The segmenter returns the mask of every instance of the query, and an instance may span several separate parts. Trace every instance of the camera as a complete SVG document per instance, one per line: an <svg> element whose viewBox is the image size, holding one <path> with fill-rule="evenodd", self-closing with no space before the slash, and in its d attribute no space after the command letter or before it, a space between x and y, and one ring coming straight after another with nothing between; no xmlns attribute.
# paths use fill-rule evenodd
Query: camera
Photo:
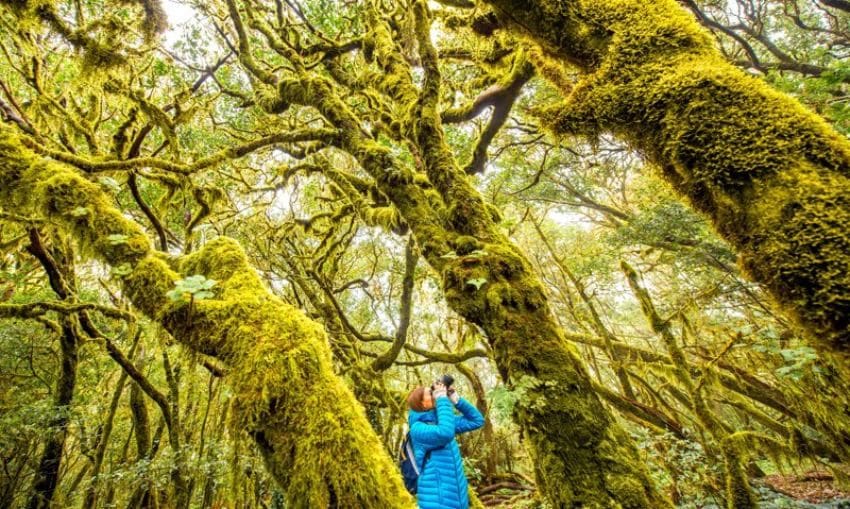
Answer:
<svg viewBox="0 0 850 509"><path fill-rule="evenodd" d="M452 386L454 382L454 378L450 375L446 374L442 374L439 378L435 380L435 383L438 382L442 383L447 389L451 387ZM434 390L434 386L432 383L431 389Z"/></svg>

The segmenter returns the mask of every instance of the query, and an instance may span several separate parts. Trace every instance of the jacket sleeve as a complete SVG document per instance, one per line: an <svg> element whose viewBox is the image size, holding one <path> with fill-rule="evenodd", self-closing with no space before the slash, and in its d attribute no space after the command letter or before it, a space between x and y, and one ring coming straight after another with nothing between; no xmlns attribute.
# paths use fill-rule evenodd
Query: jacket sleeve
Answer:
<svg viewBox="0 0 850 509"><path fill-rule="evenodd" d="M444 446L454 439L455 431L455 417L452 404L448 397L443 396L436 399L437 425L428 424L423 422L417 422L413 424L410 431L412 439L415 443L427 450L439 448Z"/></svg>
<svg viewBox="0 0 850 509"><path fill-rule="evenodd" d="M454 416L455 420L455 432L459 434L475 430L483 426L484 424L484 418L480 411L473 405L461 397L455 407L463 414Z"/></svg>

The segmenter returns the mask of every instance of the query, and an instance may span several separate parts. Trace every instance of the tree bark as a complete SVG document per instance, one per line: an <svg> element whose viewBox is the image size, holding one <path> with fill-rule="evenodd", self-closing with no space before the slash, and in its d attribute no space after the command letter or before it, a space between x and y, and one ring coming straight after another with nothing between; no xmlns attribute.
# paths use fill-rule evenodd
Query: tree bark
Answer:
<svg viewBox="0 0 850 509"><path fill-rule="evenodd" d="M566 103L550 110L546 119L557 132L593 135L610 130L630 143L660 168L665 179L697 209L709 216L718 232L737 249L745 274L765 286L783 311L798 323L809 339L823 350L838 353L846 366L850 349L850 239L845 225L850 224L850 143L816 115L802 107L796 100L775 90L724 61L709 35L673 0L531 0L488 0L506 25L537 40L558 62L578 66L584 77L571 89L564 88Z"/></svg>

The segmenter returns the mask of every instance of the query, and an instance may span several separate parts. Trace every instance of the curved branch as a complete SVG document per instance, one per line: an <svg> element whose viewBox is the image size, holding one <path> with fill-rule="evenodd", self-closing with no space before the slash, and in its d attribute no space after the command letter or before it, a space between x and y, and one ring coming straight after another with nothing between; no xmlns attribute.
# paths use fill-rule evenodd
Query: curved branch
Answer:
<svg viewBox="0 0 850 509"><path fill-rule="evenodd" d="M445 124L459 123L469 121L480 115L486 108L491 107L509 110L519 95L521 88L534 76L534 66L523 57L518 56L513 69L507 76L481 93L470 105L450 109L441 113L441 121Z"/></svg>
<svg viewBox="0 0 850 509"><path fill-rule="evenodd" d="M391 367L398 356L407 339L407 334L410 323L415 270L418 262L418 257L414 250L414 241L412 237L408 241L405 251L405 272L402 285L401 306L399 323L392 346L387 351L376 358L373 362L371 368L376 371L383 371Z"/></svg>
<svg viewBox="0 0 850 509"><path fill-rule="evenodd" d="M448 364L457 364L475 358L488 358L488 354L486 350L482 348L477 348L463 352L456 353L438 352L434 352L410 345L405 344L404 349L426 358L424 360L412 361L404 361L396 360L394 364L405 366L418 366L436 362ZM376 357L379 355L368 352L361 352L368 357ZM391 342L391 338L382 338L381 341Z"/></svg>
<svg viewBox="0 0 850 509"><path fill-rule="evenodd" d="M42 315L48 312L56 312L65 315L91 310L99 312L106 316L128 320L134 320L137 318L131 313L107 306L100 305L95 303L67 303L60 301L43 301L34 303L22 304L0 304L0 318L18 317L19 318L34 318Z"/></svg>
<svg viewBox="0 0 850 509"><path fill-rule="evenodd" d="M100 161L87 158L66 152L47 149L31 139L21 139L28 147L38 153L74 166L89 173L135 169L146 167L159 169L169 172L188 175L226 161L240 158L262 148L279 144L312 141L331 143L336 137L337 131L332 129L316 128L277 133L255 140L221 150L209 156L200 159L191 164L176 163L153 157L143 157L126 160L112 160Z"/></svg>
<svg viewBox="0 0 850 509"><path fill-rule="evenodd" d="M153 226L158 236L160 250L166 252L168 249L167 239L164 228L158 217L156 215L143 199L139 191L137 181L137 173L132 171L128 177L128 186L135 201L145 215Z"/></svg>

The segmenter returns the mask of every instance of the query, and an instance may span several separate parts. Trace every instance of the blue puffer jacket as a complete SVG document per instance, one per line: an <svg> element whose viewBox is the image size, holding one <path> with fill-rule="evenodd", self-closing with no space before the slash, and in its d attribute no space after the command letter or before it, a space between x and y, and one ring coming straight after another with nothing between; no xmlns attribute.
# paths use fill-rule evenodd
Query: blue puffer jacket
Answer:
<svg viewBox="0 0 850 509"><path fill-rule="evenodd" d="M467 509L469 505L466 476L463 468L460 451L454 435L480 428L485 423L482 414L469 402L461 398L456 407L463 415L455 415L452 404L448 397L438 397L436 401L436 409L423 412L409 410L409 427L414 450L414 455L421 474L418 480L417 500L419 509ZM422 470L422 465L427 451L432 451Z"/></svg>

